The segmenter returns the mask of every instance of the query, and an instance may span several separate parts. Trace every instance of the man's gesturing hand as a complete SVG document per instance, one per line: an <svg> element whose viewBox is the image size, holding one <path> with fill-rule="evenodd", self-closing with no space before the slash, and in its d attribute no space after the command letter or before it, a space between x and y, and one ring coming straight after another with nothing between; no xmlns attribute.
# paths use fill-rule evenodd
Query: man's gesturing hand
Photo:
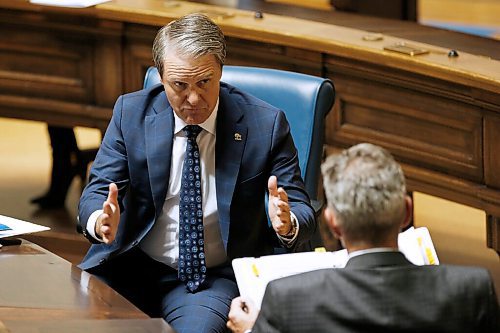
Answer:
<svg viewBox="0 0 500 333"><path fill-rule="evenodd" d="M96 234L101 237L105 244L109 244L114 241L118 227L120 219L120 210L118 202L118 189L115 183L111 183L109 186L109 192L107 200L103 204L103 213L98 217L96 225Z"/></svg>
<svg viewBox="0 0 500 333"><path fill-rule="evenodd" d="M291 231L292 227L290 213L290 208L288 202L288 197L286 191L282 187L278 188L277 185L277 180L276 176L271 176L268 181L269 199L268 205L269 215L273 227L276 233L280 235L285 235Z"/></svg>

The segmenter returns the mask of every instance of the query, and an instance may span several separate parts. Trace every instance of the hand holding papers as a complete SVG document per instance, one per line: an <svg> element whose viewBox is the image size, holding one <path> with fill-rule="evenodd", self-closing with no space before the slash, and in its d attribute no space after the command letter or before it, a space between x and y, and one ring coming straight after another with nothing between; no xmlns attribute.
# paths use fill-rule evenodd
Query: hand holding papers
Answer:
<svg viewBox="0 0 500 333"><path fill-rule="evenodd" d="M41 231L50 230L50 228L32 223L1 215L0 216L0 239L2 238L14 236L24 234L37 232Z"/></svg>
<svg viewBox="0 0 500 333"><path fill-rule="evenodd" d="M347 249L333 252L308 252L265 256L257 258L250 257L234 259L232 263L240 293L243 296L250 297L259 308L268 282L272 280L309 271L328 268L343 268L348 260L348 256ZM438 265L439 261L427 228L423 227L416 229L412 227L399 235L398 241L399 249L407 258L410 261L416 265Z"/></svg>

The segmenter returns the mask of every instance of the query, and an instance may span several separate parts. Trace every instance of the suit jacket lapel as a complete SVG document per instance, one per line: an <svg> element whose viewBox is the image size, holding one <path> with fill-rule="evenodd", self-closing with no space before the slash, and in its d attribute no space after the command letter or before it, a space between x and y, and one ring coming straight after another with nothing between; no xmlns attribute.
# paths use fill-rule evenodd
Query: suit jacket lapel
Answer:
<svg viewBox="0 0 500 333"><path fill-rule="evenodd" d="M414 265L400 252L375 252L373 253L368 253L353 257L349 259L345 267L346 268L374 268L386 266L395 266Z"/></svg>
<svg viewBox="0 0 500 333"><path fill-rule="evenodd" d="M169 180L172 154L174 123L173 111L167 100L165 94L162 94L153 101L152 105L153 113L145 117L145 133L146 153L150 184L154 202L156 214L157 217L161 211L167 193Z"/></svg>
<svg viewBox="0 0 500 333"><path fill-rule="evenodd" d="M243 153L247 138L247 126L241 122L244 113L242 109L228 97L227 89L221 88L219 103L219 108L217 117L216 148L216 157L215 161L216 175L217 202L221 235L227 252L227 247L229 235L230 209L234 191L239 172Z"/></svg>

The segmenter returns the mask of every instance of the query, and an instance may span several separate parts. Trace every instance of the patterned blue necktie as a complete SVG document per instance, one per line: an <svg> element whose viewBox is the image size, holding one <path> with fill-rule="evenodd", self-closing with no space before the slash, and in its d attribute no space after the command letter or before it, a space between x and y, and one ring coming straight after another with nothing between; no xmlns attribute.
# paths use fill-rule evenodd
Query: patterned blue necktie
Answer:
<svg viewBox="0 0 500 333"><path fill-rule="evenodd" d="M179 279L185 283L189 291L194 292L197 290L206 278L206 271L204 247L203 220L200 166L199 149L195 139L201 131L201 127L194 125L188 125L184 128L184 132L187 137L187 143L182 175L179 208L179 258L178 273Z"/></svg>

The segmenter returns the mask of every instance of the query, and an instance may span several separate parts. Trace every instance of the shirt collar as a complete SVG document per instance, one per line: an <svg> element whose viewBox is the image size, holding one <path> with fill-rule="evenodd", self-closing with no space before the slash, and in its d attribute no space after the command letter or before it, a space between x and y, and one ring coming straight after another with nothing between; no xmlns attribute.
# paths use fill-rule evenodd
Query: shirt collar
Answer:
<svg viewBox="0 0 500 333"><path fill-rule="evenodd" d="M211 114L203 123L199 124L197 124L201 127L206 131L212 134L213 135L215 135L216 129L216 121L218 110L219 103L219 99L218 98L215 106L214 109ZM177 114L173 111L175 127L174 128L174 135L177 134L182 131L183 128L187 125L184 120L177 116Z"/></svg>
<svg viewBox="0 0 500 333"><path fill-rule="evenodd" d="M381 247L377 248L373 248L361 250L356 251L349 253L349 258L352 258L361 255L370 253L389 252L398 252L400 251L396 248L386 247Z"/></svg>

